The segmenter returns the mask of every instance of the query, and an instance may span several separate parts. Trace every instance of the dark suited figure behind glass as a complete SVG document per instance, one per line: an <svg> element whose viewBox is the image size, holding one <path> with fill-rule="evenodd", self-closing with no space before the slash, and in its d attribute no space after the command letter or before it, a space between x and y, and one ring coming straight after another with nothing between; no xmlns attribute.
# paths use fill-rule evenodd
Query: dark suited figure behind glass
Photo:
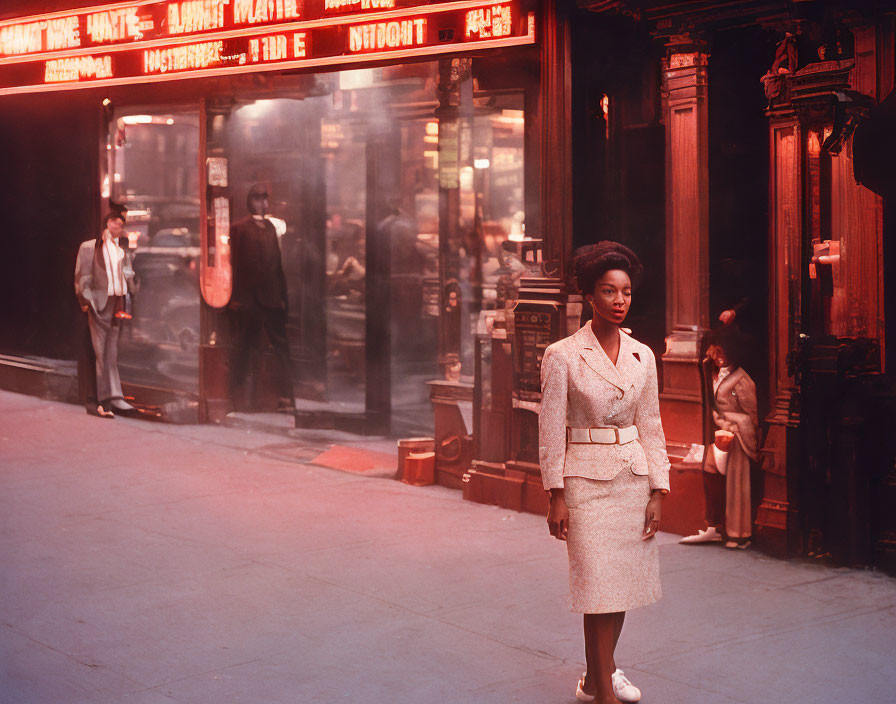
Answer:
<svg viewBox="0 0 896 704"><path fill-rule="evenodd" d="M244 384L247 404L254 408L256 404L255 394L256 382L266 337L273 349L276 363L275 378L278 395L278 410L292 411L295 405L290 368L290 357L286 326L288 301L286 281L282 265L280 248L274 225L264 216L268 208L268 192L263 185L255 184L250 190L246 201L250 216L233 224L231 230L232 294L228 305L232 324L234 349L231 361L230 387L232 400L237 404Z"/></svg>

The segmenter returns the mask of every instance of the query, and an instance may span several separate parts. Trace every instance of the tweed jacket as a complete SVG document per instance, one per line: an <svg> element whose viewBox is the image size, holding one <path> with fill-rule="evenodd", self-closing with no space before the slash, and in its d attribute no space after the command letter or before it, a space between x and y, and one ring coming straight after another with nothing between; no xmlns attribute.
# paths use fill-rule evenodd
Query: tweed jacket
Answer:
<svg viewBox="0 0 896 704"><path fill-rule="evenodd" d="M713 391L712 374L708 364L704 363L705 382L711 403L707 405L712 411L712 426L708 428L704 440L707 446L714 443L714 430L718 428L728 430L736 435L741 446L749 458L754 461L758 461L758 435L759 431L756 388L754 381L743 368L738 367L722 380L717 390Z"/></svg>
<svg viewBox="0 0 896 704"><path fill-rule="evenodd" d="M539 456L544 488L563 488L565 476L577 476L608 481L626 468L638 475L648 475L651 489L669 489L669 464L659 408L657 375L655 357L650 348L621 331L619 355L614 366L596 338L589 322L574 334L549 346L544 353L541 368L542 398L539 422ZM626 427L636 425L640 439L623 445L610 445L567 443L566 428Z"/></svg>

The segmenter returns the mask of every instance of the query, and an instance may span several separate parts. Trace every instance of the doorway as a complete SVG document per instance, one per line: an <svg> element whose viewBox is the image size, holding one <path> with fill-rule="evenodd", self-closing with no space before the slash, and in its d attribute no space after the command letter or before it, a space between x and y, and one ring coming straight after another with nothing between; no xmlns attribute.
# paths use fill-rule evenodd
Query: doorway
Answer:
<svg viewBox="0 0 896 704"><path fill-rule="evenodd" d="M462 115L449 145L444 139L447 118L440 114L440 62L421 63L284 78L274 96L207 106L205 117L206 191L206 260L229 268L227 233L249 215L247 197L253 187L268 193L266 220L275 228L287 293L286 332L298 427L333 428L368 434L408 436L433 435L433 410L428 382L451 375L462 382L473 380L473 340L491 312L507 304L522 268L503 244L524 237L523 168L524 103L521 91L474 89L475 72L459 78ZM220 387L234 339L227 329L227 294L208 302L203 350L203 379L207 407L217 404L226 413L237 396ZM254 398L245 412L272 412L279 404L273 381L274 355L267 354L258 366ZM229 287L229 272L220 270L218 280ZM443 364L450 351L456 363ZM447 303L459 315L446 314Z"/></svg>
<svg viewBox="0 0 896 704"><path fill-rule="evenodd" d="M231 225L250 217L246 199L252 187L263 187L269 198L265 218L276 230L287 292L286 335L289 345L289 369L295 394L297 427L333 428L369 434L432 434L432 413L426 382L437 375L438 316L423 305L424 280L438 269L438 246L430 232L438 232L436 163L425 155L435 101L426 97L433 92L433 64L358 70L303 78L302 90L278 91L283 97L239 101L227 109L220 139L228 173L226 193ZM252 399L229 391L238 412L248 413L275 411L279 391L272 386L274 357L265 353L256 369ZM226 331L225 307L219 321Z"/></svg>

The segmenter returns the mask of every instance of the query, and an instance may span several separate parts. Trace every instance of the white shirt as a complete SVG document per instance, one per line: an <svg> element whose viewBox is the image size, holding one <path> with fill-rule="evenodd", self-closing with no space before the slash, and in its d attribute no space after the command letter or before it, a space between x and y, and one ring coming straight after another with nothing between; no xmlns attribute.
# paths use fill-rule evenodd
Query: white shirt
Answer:
<svg viewBox="0 0 896 704"><path fill-rule="evenodd" d="M721 384L724 380L731 372L730 366L725 367L720 367L716 378L713 383L713 391L716 392Z"/></svg>
<svg viewBox="0 0 896 704"><path fill-rule="evenodd" d="M104 260L108 283L107 294L111 296L116 295L121 296L126 294L126 285L122 271L121 263L125 255L124 251L117 243L108 230L104 230L102 237L103 241L103 248Z"/></svg>

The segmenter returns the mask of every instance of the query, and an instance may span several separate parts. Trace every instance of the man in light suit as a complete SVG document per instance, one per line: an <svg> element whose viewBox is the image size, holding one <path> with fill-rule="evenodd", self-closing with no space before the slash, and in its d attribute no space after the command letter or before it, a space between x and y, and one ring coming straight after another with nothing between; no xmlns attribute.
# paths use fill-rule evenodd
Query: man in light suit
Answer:
<svg viewBox="0 0 896 704"><path fill-rule="evenodd" d="M130 412L136 410L124 400L118 369L118 343L120 332L120 319L115 315L121 308L124 297L132 284L125 268L125 252L117 242L123 231L124 217L120 212L112 211L103 218L103 233L99 238L82 242L76 260L74 280L75 293L83 311L87 313L90 336L96 360L97 407L94 412L101 417L113 418L115 411Z"/></svg>

